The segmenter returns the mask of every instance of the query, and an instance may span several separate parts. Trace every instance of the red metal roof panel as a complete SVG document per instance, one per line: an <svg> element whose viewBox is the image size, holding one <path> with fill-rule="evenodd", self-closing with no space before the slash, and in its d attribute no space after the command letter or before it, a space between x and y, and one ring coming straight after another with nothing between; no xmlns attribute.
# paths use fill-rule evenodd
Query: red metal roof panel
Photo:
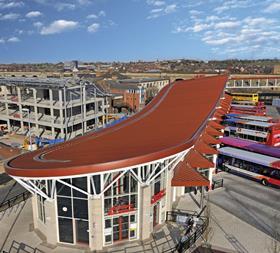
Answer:
<svg viewBox="0 0 280 253"><path fill-rule="evenodd" d="M187 149L193 145L198 138L207 123L208 118L212 116L218 103L228 76L215 76L189 80L178 81L164 88L141 112L136 114L132 117L120 123L95 133L91 133L57 145L25 154L11 160L5 165L5 169L8 174L16 176L31 177L50 177L79 175L89 173L95 173L122 168L152 161L175 154Z"/></svg>
<svg viewBox="0 0 280 253"><path fill-rule="evenodd" d="M195 170L187 164L184 160L178 164L174 170L174 175L171 182L171 186L176 187L183 186L187 187L202 186L209 186L210 182L203 176L197 171Z"/></svg>

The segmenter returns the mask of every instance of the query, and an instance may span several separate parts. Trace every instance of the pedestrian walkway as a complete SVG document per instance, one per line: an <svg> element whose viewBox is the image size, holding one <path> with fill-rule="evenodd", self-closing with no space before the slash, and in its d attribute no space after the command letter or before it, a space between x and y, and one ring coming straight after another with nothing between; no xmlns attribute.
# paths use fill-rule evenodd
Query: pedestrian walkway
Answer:
<svg viewBox="0 0 280 253"><path fill-rule="evenodd" d="M1 213L0 222L0 253L4 250L8 252L14 240L15 240L33 248L37 248L43 252L58 253L68 252L79 253L88 251L81 249L73 249L66 247L58 246L50 248L35 232L33 229L31 200L30 199L15 207L10 209L5 212ZM152 235L151 239L145 242L133 242L115 246L102 252L127 253L132 252L157 253L161 253L175 247L178 241L178 239L183 230L174 223L169 223L161 227Z"/></svg>
<svg viewBox="0 0 280 253"><path fill-rule="evenodd" d="M220 247L236 253L270 253L270 249L272 242L272 238L254 227L229 213L223 209L209 202L208 215L210 216L208 230L208 239L209 243L215 247ZM180 199L175 207L179 209L188 209L196 211L200 210L199 204L200 202L200 193L194 194L192 193L180 198ZM209 197L211 200L211 195L216 194L216 191L220 191L224 190L221 188L216 190L209 192Z"/></svg>
<svg viewBox="0 0 280 253"><path fill-rule="evenodd" d="M208 233L208 240L214 247L228 249L221 252L252 253L269 253L268 247L271 245L271 238L265 234L215 205L210 203L210 221ZM30 199L6 211L0 218L0 253L4 250L8 252L14 240L46 253L88 253L88 250L81 248L76 248L68 246L56 245L52 246L43 241L35 232L33 228L32 211L31 201ZM107 248L103 253L107 252L118 253L162 253L174 247L178 242L178 240L184 229L174 223L168 223L163 226L158 228L149 241L142 242L138 241L116 245ZM196 195L186 195L180 198L175 207L179 209L199 211L200 209L198 205L200 202L199 193ZM209 194L215 194L215 191Z"/></svg>
<svg viewBox="0 0 280 253"><path fill-rule="evenodd" d="M116 245L112 248L109 248L101 252L122 253L154 253L171 252L171 248L172 250L176 245L178 243L178 239L179 239L183 230L183 229L178 227L177 225L170 223L168 223L153 234L151 239L145 242L135 242L127 243L120 245Z"/></svg>

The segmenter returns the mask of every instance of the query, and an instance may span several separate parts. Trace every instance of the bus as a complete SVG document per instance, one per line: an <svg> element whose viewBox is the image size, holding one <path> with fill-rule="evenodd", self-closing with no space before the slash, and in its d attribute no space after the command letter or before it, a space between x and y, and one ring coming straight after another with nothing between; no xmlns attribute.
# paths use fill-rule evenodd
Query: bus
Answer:
<svg viewBox="0 0 280 253"><path fill-rule="evenodd" d="M244 120L249 120L256 121L267 122L271 123L276 122L272 117L268 116L260 116L244 114L228 113L226 116L227 119L232 118L236 118Z"/></svg>
<svg viewBox="0 0 280 253"><path fill-rule="evenodd" d="M259 102L255 105L251 105L239 104L231 104L230 113L242 114L246 114L260 116L265 116L266 114L266 107L263 102Z"/></svg>
<svg viewBox="0 0 280 253"><path fill-rule="evenodd" d="M271 146L280 146L280 123L269 122L256 120L251 117L247 118L245 117L241 118L235 117L230 116L229 118L227 115L222 124L226 126L224 130L224 136L234 137L242 139L245 139L265 144Z"/></svg>
<svg viewBox="0 0 280 253"><path fill-rule="evenodd" d="M261 154L275 157L280 159L280 148L278 147L274 147L248 140L241 139L230 137L222 137L224 138L220 138L221 143L221 147L231 147L246 150L252 152Z"/></svg>
<svg viewBox="0 0 280 253"><path fill-rule="evenodd" d="M264 103L262 102L249 101L237 100L239 101L236 100L231 102L233 103L231 104L236 105L258 105L260 103Z"/></svg>
<svg viewBox="0 0 280 253"><path fill-rule="evenodd" d="M255 153L235 148L229 147L223 147L219 149L219 154L217 159L216 168L220 170L232 173L254 179L260 182L264 185L272 185L280 187L280 159L275 157Z"/></svg>
<svg viewBox="0 0 280 253"><path fill-rule="evenodd" d="M259 101L259 97L257 93L231 93L230 95L232 96L232 100L235 101L248 101L257 102Z"/></svg>

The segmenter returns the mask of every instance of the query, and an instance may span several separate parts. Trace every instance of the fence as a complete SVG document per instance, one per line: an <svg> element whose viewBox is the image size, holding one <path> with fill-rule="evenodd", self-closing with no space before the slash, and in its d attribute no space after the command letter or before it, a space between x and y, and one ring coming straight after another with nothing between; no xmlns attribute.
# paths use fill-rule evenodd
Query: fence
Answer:
<svg viewBox="0 0 280 253"><path fill-rule="evenodd" d="M0 212L2 212L23 201L27 200L31 195L32 194L28 191L26 191L13 197L9 199L4 201L4 202L0 204Z"/></svg>
<svg viewBox="0 0 280 253"><path fill-rule="evenodd" d="M178 223L178 220L182 222L186 225L186 223L187 219L192 218L197 218L196 228L194 232L188 236L182 236L179 241L175 248L171 249L168 250L163 252L164 253L171 252L169 253L175 252L182 253L189 249L202 235L205 231L208 225L209 221L207 217L201 216L195 212L183 212L180 210L177 210L173 211L168 211L166 214L166 221L169 222L174 222ZM189 228L186 226L184 232Z"/></svg>
<svg viewBox="0 0 280 253"><path fill-rule="evenodd" d="M34 248L23 243L20 243L14 240L13 240L12 244L8 252L7 251L3 251L3 253L45 253L37 248Z"/></svg>

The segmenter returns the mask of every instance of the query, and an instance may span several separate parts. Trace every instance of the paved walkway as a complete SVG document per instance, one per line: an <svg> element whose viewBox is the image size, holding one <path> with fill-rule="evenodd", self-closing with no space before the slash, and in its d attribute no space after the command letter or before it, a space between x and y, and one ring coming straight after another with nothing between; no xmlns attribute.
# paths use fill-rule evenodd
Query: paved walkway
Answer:
<svg viewBox="0 0 280 253"><path fill-rule="evenodd" d="M32 221L32 212L31 201L30 199L4 212L0 213L0 253L3 250L8 251L12 244L13 240L24 243L34 248L37 248L44 252L59 253L67 252L71 253L88 252L85 250L58 246L54 248L50 248L47 244L43 242L33 230ZM108 248L105 252L122 253L136 252L153 253L161 253L175 246L179 237L183 230L176 225L169 223L157 230L150 240L144 243L140 242L132 242L128 244L116 245L112 248Z"/></svg>
<svg viewBox="0 0 280 253"><path fill-rule="evenodd" d="M171 224L167 224L162 228L153 234L153 238L144 243L140 242L132 242L128 244L119 245L115 245L113 248L109 248L106 250L101 252L123 253L133 253L161 253L170 249L174 248L177 243L182 231L176 225L169 223Z"/></svg>
<svg viewBox="0 0 280 253"><path fill-rule="evenodd" d="M225 211L219 207L212 204L210 206L210 222L208 234L209 241L214 246L230 250L224 252L251 253L270 253L269 249L271 246L271 238L262 232ZM54 248L49 246L39 238L39 236L34 232L32 222L32 214L31 201L30 199L25 202L10 209L3 213L0 213L0 253L4 250L8 251L12 244L13 240L24 243L34 248L37 248L46 253L77 253L88 252L87 250L68 247L57 246ZM161 253L165 250L175 245L180 233L180 228L168 224L156 232L151 240L145 243L133 242L122 245L117 245L102 252L124 253L135 252L154 253ZM196 201L194 202L191 196L187 195L181 198L176 207L187 210L199 210L199 207L194 203L199 202L199 194L193 197ZM210 194L216 194L214 192Z"/></svg>
<svg viewBox="0 0 280 253"><path fill-rule="evenodd" d="M228 212L214 204L209 204L210 207L208 213L210 213L210 221L208 231L208 235L210 244L214 246L223 248L233 252L242 253L271 253L272 242L272 238L254 227L234 216ZM189 194L180 199L176 207L180 209L198 210L200 209L196 203L199 203L200 198L200 194L195 195ZM215 191L222 191L224 189L217 189L217 190L210 192L210 196L216 193Z"/></svg>

